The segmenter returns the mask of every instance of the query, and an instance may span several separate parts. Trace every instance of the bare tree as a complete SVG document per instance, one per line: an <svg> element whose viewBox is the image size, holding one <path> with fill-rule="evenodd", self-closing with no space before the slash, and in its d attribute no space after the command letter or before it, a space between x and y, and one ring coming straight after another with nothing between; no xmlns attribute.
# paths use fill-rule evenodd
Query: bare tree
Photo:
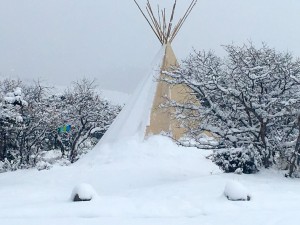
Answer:
<svg viewBox="0 0 300 225"><path fill-rule="evenodd" d="M106 100L102 99L96 91L95 87L94 80L83 79L83 80L74 83L72 88L68 90L64 95L65 100L63 101L64 103L62 114L62 120L66 124L70 124L72 128L70 134L63 134L68 136L70 143L69 150L70 148L70 155L69 155L71 162L75 162L77 160L78 152L78 147L89 138L91 137L91 133L96 127L104 133L108 128L119 111L120 109L116 107L111 106Z"/></svg>

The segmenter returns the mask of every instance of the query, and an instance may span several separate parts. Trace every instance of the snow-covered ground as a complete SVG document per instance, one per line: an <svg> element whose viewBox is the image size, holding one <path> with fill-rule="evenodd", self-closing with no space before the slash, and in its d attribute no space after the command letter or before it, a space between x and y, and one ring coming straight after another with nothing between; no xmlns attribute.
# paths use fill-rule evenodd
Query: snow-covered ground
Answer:
<svg viewBox="0 0 300 225"><path fill-rule="evenodd" d="M300 210L300 192L299 188L300 180L285 179L280 172L264 171L256 175L223 174L215 165L205 158L210 152L191 148L179 147L163 137L153 137L141 144L133 139L110 145L98 146L83 158L73 165L68 167L55 167L48 171L27 170L0 174L0 224L10 225L14 224L35 225L57 225L76 224L89 225L95 224L116 225L152 225L156 224L167 225L220 225L245 224L280 225L284 224L295 225L300 223L297 215ZM238 202L230 201L223 195L226 184L233 180L237 181L247 189L251 195L251 201ZM82 183L90 184L97 193L97 197L90 202L74 202L70 200L73 188Z"/></svg>

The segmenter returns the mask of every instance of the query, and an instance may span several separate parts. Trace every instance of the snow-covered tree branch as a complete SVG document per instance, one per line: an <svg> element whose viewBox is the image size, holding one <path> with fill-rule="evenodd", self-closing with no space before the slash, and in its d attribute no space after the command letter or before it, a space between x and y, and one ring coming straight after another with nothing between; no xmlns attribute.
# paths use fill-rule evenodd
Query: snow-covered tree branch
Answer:
<svg viewBox="0 0 300 225"><path fill-rule="evenodd" d="M41 153L56 149L60 149L61 155L71 162L75 162L81 153L82 148L89 143L90 148L97 143L101 137L106 131L121 108L113 105L103 99L96 91L94 81L87 80L85 79L74 83L74 85L63 93L59 94L55 94L52 88L46 86L38 82L27 86L20 81L18 81L8 79L0 82L0 161L4 163L6 168L0 168L0 170L5 170L30 167L34 166L38 163ZM71 129L67 132L59 132L58 128L69 125Z"/></svg>
<svg viewBox="0 0 300 225"><path fill-rule="evenodd" d="M257 166L263 166L267 168L277 163L277 153L284 151L293 168L299 163L298 156L299 150L297 144L299 130L297 125L300 106L300 62L288 53L279 53L265 45L259 48L250 45L238 46L229 45L223 47L227 53L227 58L221 58L210 52L196 52L183 62L182 67L172 72L166 72L165 81L172 84L185 84L199 102L187 101L183 104L174 102L169 103L177 108L177 118L181 118L183 125L188 129L188 135L197 141L203 136L204 132L209 132L219 143L218 148L240 148L257 155ZM294 168L290 175L296 170Z"/></svg>

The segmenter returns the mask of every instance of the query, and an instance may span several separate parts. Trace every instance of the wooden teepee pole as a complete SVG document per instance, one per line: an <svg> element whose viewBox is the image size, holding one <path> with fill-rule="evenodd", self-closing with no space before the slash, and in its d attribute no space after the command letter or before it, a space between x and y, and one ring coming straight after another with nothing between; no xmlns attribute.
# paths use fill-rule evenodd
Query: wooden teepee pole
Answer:
<svg viewBox="0 0 300 225"><path fill-rule="evenodd" d="M166 41L169 41L170 36L172 28L174 16L177 2L177 0L175 0L175 3L174 3L170 19L168 29L167 35L166 35L168 40Z"/></svg>
<svg viewBox="0 0 300 225"><path fill-rule="evenodd" d="M172 42L177 35L179 31L192 11L195 6L197 2L197 0L193 0L190 5L183 17L183 18L179 21L177 30L176 31L171 38L170 42Z"/></svg>
<svg viewBox="0 0 300 225"><path fill-rule="evenodd" d="M157 32L156 30L152 25L148 18L143 11L140 6L137 2L138 1L134 0L135 3L146 20L154 33L155 33L156 36L159 40L162 45L163 43L160 36Z"/></svg>
<svg viewBox="0 0 300 225"><path fill-rule="evenodd" d="M157 11L158 15L156 16L153 11L151 5L150 0L147 0L146 8L146 12L142 10L140 6L137 1L138 0L134 0L135 3L145 19L159 40L161 44L166 44L169 42L171 43L177 35L179 31L182 27L188 17L195 6L197 2L197 0L192 0L191 3L182 18L181 17L175 27L173 29L173 22L176 8L177 4L177 0L175 0L173 6L172 11L170 17L170 18L167 22L166 15L166 10L165 8L160 11L159 5L158 4Z"/></svg>

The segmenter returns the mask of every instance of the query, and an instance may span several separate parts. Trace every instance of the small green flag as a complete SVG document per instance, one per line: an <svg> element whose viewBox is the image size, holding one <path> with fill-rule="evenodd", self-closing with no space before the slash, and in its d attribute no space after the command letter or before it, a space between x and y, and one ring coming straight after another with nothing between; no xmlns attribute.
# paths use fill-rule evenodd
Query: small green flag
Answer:
<svg viewBox="0 0 300 225"><path fill-rule="evenodd" d="M65 125L61 127L60 127L57 129L58 133L66 133L71 131L71 125Z"/></svg>

